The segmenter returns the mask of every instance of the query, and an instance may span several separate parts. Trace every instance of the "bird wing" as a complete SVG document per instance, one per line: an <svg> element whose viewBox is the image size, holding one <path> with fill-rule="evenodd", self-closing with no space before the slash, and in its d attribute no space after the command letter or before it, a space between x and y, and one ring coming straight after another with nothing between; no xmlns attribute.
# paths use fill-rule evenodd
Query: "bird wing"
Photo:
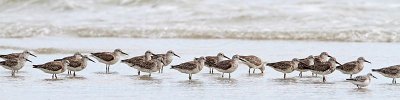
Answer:
<svg viewBox="0 0 400 100"><path fill-rule="evenodd" d="M349 71L350 71L355 69L357 65L357 62L355 61L350 62L346 63L341 66L336 67L340 69L342 70Z"/></svg>
<svg viewBox="0 0 400 100"><path fill-rule="evenodd" d="M227 70L228 69L232 67L231 61L229 60L223 60L225 61L221 61L217 63L215 67L219 69Z"/></svg>
<svg viewBox="0 0 400 100"><path fill-rule="evenodd" d="M96 57L101 59L105 61L111 61L115 59L113 55L112 55L108 52L102 52L98 53L90 53L94 56L96 56Z"/></svg>
<svg viewBox="0 0 400 100"><path fill-rule="evenodd" d="M205 57L206 59L206 60L204 64L210 67L215 67L218 61L218 58L215 56L209 56Z"/></svg>
<svg viewBox="0 0 400 100"><path fill-rule="evenodd" d="M19 63L18 62L16 59L11 59L9 60L8 60L0 62L1 65L10 66L8 67L15 66Z"/></svg>
<svg viewBox="0 0 400 100"><path fill-rule="evenodd" d="M197 64L193 61L188 61L190 62L186 62L178 65L177 68L182 69L188 70L192 70L196 68L197 68Z"/></svg>
<svg viewBox="0 0 400 100"><path fill-rule="evenodd" d="M251 63L257 66L261 65L262 63L261 59L253 55L249 55L251 56L240 56L240 58L242 58Z"/></svg>

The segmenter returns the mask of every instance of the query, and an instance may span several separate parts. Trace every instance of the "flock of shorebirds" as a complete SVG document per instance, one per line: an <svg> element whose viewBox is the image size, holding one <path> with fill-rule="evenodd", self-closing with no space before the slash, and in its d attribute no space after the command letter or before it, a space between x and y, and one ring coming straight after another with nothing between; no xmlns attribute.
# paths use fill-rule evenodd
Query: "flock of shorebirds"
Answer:
<svg viewBox="0 0 400 100"><path fill-rule="evenodd" d="M221 72L223 78L225 73L229 74L228 78L232 78L230 74L236 70L241 62L249 67L248 73L251 74L251 69L253 69L252 73L255 73L256 69L264 73L265 66L269 66L276 71L283 73L283 78L286 79L286 74L291 73L295 71L299 71L299 77L303 77L302 72L312 71L312 76L322 75L322 82L326 82L326 75L333 73L336 69L345 74L350 75L349 79L346 79L360 88L368 86L371 81L371 77L377 78L370 73L366 75L357 76L353 78L352 76L362 71L364 67L364 62L372 63L360 56L357 60L341 64L333 57L326 52L322 52L320 55L316 56L311 55L302 59L295 58L289 61L282 61L271 63L263 62L259 57L252 55L245 56L239 55L235 55L231 58L227 57L223 53L219 53L215 56L208 56L195 58L187 62L182 63L178 65L171 65L171 69L174 69L178 71L189 75L189 80L192 80L192 75L200 72L203 68L204 65L210 69L209 73L213 74L215 70ZM121 60L121 62L126 64L130 67L137 69L139 76L141 72L147 72L151 77L151 73L157 72L162 73L164 67L170 64L175 56L180 57L171 50L164 54L155 54L150 51L146 51L145 54L127 59ZM41 70L46 73L52 74L52 79L57 79L57 74L64 73L67 69L68 75L76 76L75 72L80 71L85 69L88 61L96 62L85 55L80 54L82 53L76 53L73 55L38 65L33 65L33 67ZM21 53L13 53L5 55L0 55L0 57L6 61L0 61L0 66L12 71L11 74L13 76L24 66L27 61L32 62L26 58L30 55L36 57L36 56L28 51L24 51ZM116 49L112 52L105 52L91 53L90 56L96 59L100 62L106 64L106 73L110 73L110 66L119 62L121 55L129 55L118 49ZM396 78L400 78L400 65L391 66L379 69L372 69L373 72L377 72L386 77L393 78L392 83L396 85Z"/></svg>

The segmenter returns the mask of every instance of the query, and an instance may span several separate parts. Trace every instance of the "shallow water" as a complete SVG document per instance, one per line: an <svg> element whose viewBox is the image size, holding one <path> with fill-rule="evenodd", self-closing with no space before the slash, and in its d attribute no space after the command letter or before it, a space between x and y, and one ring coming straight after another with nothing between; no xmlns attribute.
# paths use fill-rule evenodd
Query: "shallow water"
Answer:
<svg viewBox="0 0 400 100"><path fill-rule="evenodd" d="M208 74L208 69L205 67L201 73L193 75L193 80L188 82L188 75L180 73L166 67L163 74L153 73L151 77L145 76L137 76L137 71L124 64L118 63L110 68L112 74L104 74L105 68L102 63L89 63L87 69L77 73L78 78L69 78L65 73L57 76L61 79L55 80L49 80L51 74L46 74L39 70L31 68L32 63L28 63L17 75L17 77L10 77L10 71L0 70L0 92L2 99L107 99L299 99L297 98L314 100L323 98L326 99L399 99L398 92L400 85L391 85L391 80L376 73L372 73L379 79L373 79L371 85L363 89L358 89L351 83L344 81L349 75L344 75L337 71L332 74L327 76L327 83L321 83L322 77L315 78L310 76L310 72L304 73L305 78L297 78L298 72L288 73L288 79L283 80L283 74L277 72L270 68L266 69L265 74L248 74L246 66L242 65L233 73L231 79L221 78L221 74L217 73L213 74ZM360 56L363 56L373 64L368 64L360 74L366 74L373 68L378 68L398 64L400 58L397 54L400 47L397 43L353 43L331 42L299 41L259 41L237 40L211 40L165 39L141 39L119 38L63 38L61 42L56 37L44 38L14 39L0 39L2 46L11 46L19 48L35 50L42 48L52 48L58 50L54 51L36 53L39 58L30 58L34 64L41 64L54 59L70 55L72 51L82 51L89 52L109 50L116 48L120 48L124 51L130 54L129 57L143 54L145 50L151 50L156 53L163 53L170 49L174 51L183 58L175 58L172 65L190 60L194 57L209 55L215 55L219 52L223 52L229 56L236 54L243 54L241 55L253 54L258 56L269 62L284 60L290 60L294 57L306 57L311 54L316 55L325 50L337 58L342 63L353 60ZM13 48L2 48L0 54L21 51L21 50ZM66 50L67 52L59 50Z"/></svg>

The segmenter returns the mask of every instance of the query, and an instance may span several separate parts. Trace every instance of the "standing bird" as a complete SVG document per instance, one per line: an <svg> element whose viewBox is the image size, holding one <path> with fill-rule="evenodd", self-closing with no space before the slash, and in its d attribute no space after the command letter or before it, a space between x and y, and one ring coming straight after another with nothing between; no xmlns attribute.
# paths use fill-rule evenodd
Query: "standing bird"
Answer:
<svg viewBox="0 0 400 100"><path fill-rule="evenodd" d="M394 84L398 83L396 82L396 78L400 78L400 65L395 65L393 66L386 67L384 68L376 69L372 69L373 72L377 72L384 76L389 78L393 78L392 83Z"/></svg>
<svg viewBox="0 0 400 100"><path fill-rule="evenodd" d="M133 57L128 59L121 60L121 62L127 64L129 66L138 70L138 75L140 75L139 66L140 64L146 61L150 61L155 54L148 50L149 51L146 51L144 55L140 56Z"/></svg>
<svg viewBox="0 0 400 100"><path fill-rule="evenodd" d="M128 54L123 52L123 51L120 50L122 49L115 49L114 52L105 52L91 53L93 57L97 59L100 62L106 64L106 71L107 75L109 73L109 69L110 65L112 65L118 62L121 54L128 55Z"/></svg>
<svg viewBox="0 0 400 100"><path fill-rule="evenodd" d="M364 57L359 57L356 61L352 61L344 64L340 66L338 66L335 68L344 74L350 74L350 79L351 79L353 74L356 74L362 71L364 67L364 62L370 63L372 63L364 59Z"/></svg>
<svg viewBox="0 0 400 100"><path fill-rule="evenodd" d="M220 72L222 72L222 77L224 77L224 73L229 73L229 80L231 76L230 74L235 71L238 67L238 64L239 60L244 61L246 60L244 60L239 57L239 55L235 55L231 58L233 59L225 60L218 62L214 68L215 69Z"/></svg>
<svg viewBox="0 0 400 100"><path fill-rule="evenodd" d="M356 88L360 88L365 87L369 85L371 81L371 78L369 77L372 77L376 79L378 79L370 73L366 74L368 75L358 76L354 78L346 79L347 80L351 82L352 83L358 87Z"/></svg>
<svg viewBox="0 0 400 100"><path fill-rule="evenodd" d="M158 56L154 56L151 58L156 59L156 57L163 57L165 61L166 60L165 62L164 60L165 64L160 70L159 73L162 73L163 72L163 68L164 66L168 66L172 61L173 60L173 56L179 57L179 58L181 57L176 54L171 50L169 50L169 52L168 50L166 54L155 54Z"/></svg>
<svg viewBox="0 0 400 100"><path fill-rule="evenodd" d="M306 58L302 59L300 59L301 64L300 62L298 65L298 68L294 70L301 72L299 73L299 77L302 78L303 74L302 76L302 73L305 72L309 71L310 66L314 65L314 57L311 55Z"/></svg>
<svg viewBox="0 0 400 100"><path fill-rule="evenodd" d="M38 57L35 55L34 55L28 51L26 50L21 53L13 53L5 55L0 55L0 58L4 59L4 60L17 58L21 56L25 57L23 58L28 58L28 55L30 55L34 57Z"/></svg>
<svg viewBox="0 0 400 100"><path fill-rule="evenodd" d="M95 61L91 59L86 55L83 55L85 56L81 56L83 57L79 59L73 59L69 60L68 59L69 63L67 67L68 71L73 71L73 77L77 76L76 75L75 72L78 71L80 71L86 68L87 66L87 62L88 60L94 62L95 64Z"/></svg>
<svg viewBox="0 0 400 100"><path fill-rule="evenodd" d="M156 72L160 70L165 64L165 62L163 61L165 61L164 57L157 57L159 58L148 60L150 61L143 61L145 62L138 64L140 65L136 65L138 66L138 70L140 71L149 73L149 77L151 77L151 73L154 72Z"/></svg>
<svg viewBox="0 0 400 100"><path fill-rule="evenodd" d="M219 61L221 61L225 58L230 59L230 58L226 56L222 53L218 53L217 56L206 56L205 59L206 59L205 64L206 67L209 67L210 71L208 72L211 74L213 74L213 69Z"/></svg>
<svg viewBox="0 0 400 100"><path fill-rule="evenodd" d="M8 59L4 61L2 61L0 62L0 66L5 67L3 68L8 69L12 71L11 74L11 76L15 76L16 71L21 69L25 64L26 61L33 62L27 59L23 57L25 56L19 56L18 58Z"/></svg>
<svg viewBox="0 0 400 100"><path fill-rule="evenodd" d="M179 64L180 65L172 65L171 68L172 69L178 70L179 72L189 74L189 80L193 79L192 78L192 74L195 74L201 71L203 67L205 62L205 58L203 57L199 57L201 58L195 58L195 60L193 61L191 61Z"/></svg>
<svg viewBox="0 0 400 100"><path fill-rule="evenodd" d="M73 60L79 61L77 60L82 59L83 55L81 53L77 52L72 56L70 56L59 59L55 59L54 61L58 61L67 60L70 62ZM71 73L71 69L70 71L67 67L68 71L67 70L68 73L66 74L71 75L72 71Z"/></svg>
<svg viewBox="0 0 400 100"><path fill-rule="evenodd" d="M302 63L298 60L300 59L295 58L293 59L291 60L293 61L283 61L272 63L268 63L265 65L269 66L275 70L279 72L280 72L284 73L284 77L282 78L286 79L286 74L289 73L293 72L296 68L297 69L299 63Z"/></svg>
<svg viewBox="0 0 400 100"><path fill-rule="evenodd" d="M328 61L328 57L329 58L333 57L331 56L326 52L322 52L320 55L316 56L314 56L314 64L323 63ZM314 75L315 74L316 77L318 75L314 73L313 72L312 75L313 77Z"/></svg>
<svg viewBox="0 0 400 100"><path fill-rule="evenodd" d="M46 73L52 74L52 79L55 79L53 78L57 79L57 74L59 74L65 72L66 68L66 67L69 63L69 61L67 60L64 60L60 61L56 61L48 62L44 64L38 65L33 65L34 67L32 68L36 68L41 70Z"/></svg>
<svg viewBox="0 0 400 100"><path fill-rule="evenodd" d="M262 60L258 57L253 55L250 55L246 56L238 56L244 60L244 64L246 64L249 68L248 72L250 75L250 71L253 67L253 72L254 74L256 69L260 69L261 73L264 73L265 68L264 64L265 66L266 62L262 62Z"/></svg>
<svg viewBox="0 0 400 100"><path fill-rule="evenodd" d="M323 75L323 81L325 84L326 80L325 75L326 75L330 74L334 72L336 68L336 64L342 65L339 62L338 63L334 57L331 57L328 61L328 62L321 63L317 63L310 67L311 71L312 72L318 74Z"/></svg>

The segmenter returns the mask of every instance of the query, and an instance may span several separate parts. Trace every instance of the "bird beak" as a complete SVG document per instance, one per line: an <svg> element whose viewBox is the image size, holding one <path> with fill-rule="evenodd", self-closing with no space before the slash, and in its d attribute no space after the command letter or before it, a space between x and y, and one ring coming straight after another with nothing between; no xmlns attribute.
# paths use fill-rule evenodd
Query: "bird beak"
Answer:
<svg viewBox="0 0 400 100"><path fill-rule="evenodd" d="M32 61L28 59L24 59L27 61L32 63Z"/></svg>
<svg viewBox="0 0 400 100"><path fill-rule="evenodd" d="M128 56L128 54L124 52L120 51L121 53Z"/></svg>
<svg viewBox="0 0 400 100"><path fill-rule="evenodd" d="M331 58L333 57L329 55L328 55L327 56Z"/></svg>
<svg viewBox="0 0 400 100"><path fill-rule="evenodd" d="M88 59L88 60L94 62L92 63L96 63L96 62L88 57L85 58Z"/></svg>
<svg viewBox="0 0 400 100"><path fill-rule="evenodd" d="M37 56L29 52L28 53L28 54L34 57L38 57Z"/></svg>
<svg viewBox="0 0 400 100"><path fill-rule="evenodd" d="M247 61L241 58L238 59L244 62L245 62Z"/></svg>
<svg viewBox="0 0 400 100"><path fill-rule="evenodd" d="M372 77L376 79L378 78L376 77L371 74Z"/></svg>
<svg viewBox="0 0 400 100"><path fill-rule="evenodd" d="M181 58L181 57L174 53L173 54L173 55L178 57Z"/></svg>
<svg viewBox="0 0 400 100"><path fill-rule="evenodd" d="M364 59L365 62L370 63L372 62L365 60Z"/></svg>
<svg viewBox="0 0 400 100"><path fill-rule="evenodd" d="M334 61L341 66L343 65L339 63L340 62Z"/></svg>
<svg viewBox="0 0 400 100"><path fill-rule="evenodd" d="M230 58L224 55L222 56L228 59L230 59Z"/></svg>

